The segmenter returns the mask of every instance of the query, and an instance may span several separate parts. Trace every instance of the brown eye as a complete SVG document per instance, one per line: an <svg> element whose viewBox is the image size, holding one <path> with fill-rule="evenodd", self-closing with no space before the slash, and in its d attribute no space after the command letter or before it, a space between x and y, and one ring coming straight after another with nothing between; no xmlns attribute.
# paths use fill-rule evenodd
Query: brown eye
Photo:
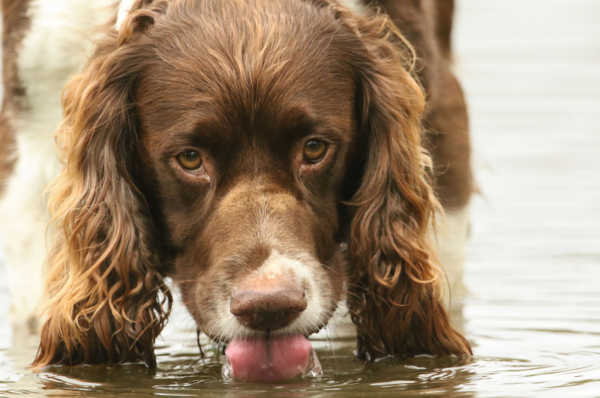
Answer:
<svg viewBox="0 0 600 398"><path fill-rule="evenodd" d="M178 161L183 168L188 171L195 171L199 169L203 164L202 159L199 153L195 151L185 151L187 152L180 153L177 157Z"/></svg>
<svg viewBox="0 0 600 398"><path fill-rule="evenodd" d="M311 163L315 163L319 161L323 158L326 153L328 145L324 141L312 140L306 143L304 149L304 156L305 160Z"/></svg>

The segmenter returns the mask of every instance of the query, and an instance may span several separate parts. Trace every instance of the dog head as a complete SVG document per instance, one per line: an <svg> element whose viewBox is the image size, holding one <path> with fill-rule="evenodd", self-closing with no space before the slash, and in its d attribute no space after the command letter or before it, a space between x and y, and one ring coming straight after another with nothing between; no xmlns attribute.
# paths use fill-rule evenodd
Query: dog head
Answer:
<svg viewBox="0 0 600 398"><path fill-rule="evenodd" d="M307 336L325 326L340 301L346 296L358 333L359 357L366 360L388 355L469 353L468 343L451 327L442 303L440 272L427 238L436 203L428 178L429 159L420 146L420 118L424 103L422 92L407 70L406 46L385 16L357 17L335 3L325 0L182 1L137 1L128 17L100 45L84 71L67 86L64 102L65 118L59 133L66 166L54 187L50 202L59 236L50 259L46 320L36 364L120 362L139 359L154 365L152 344L167 318L171 298L162 278L170 274L181 287L183 300L202 331L220 341L270 334Z"/></svg>

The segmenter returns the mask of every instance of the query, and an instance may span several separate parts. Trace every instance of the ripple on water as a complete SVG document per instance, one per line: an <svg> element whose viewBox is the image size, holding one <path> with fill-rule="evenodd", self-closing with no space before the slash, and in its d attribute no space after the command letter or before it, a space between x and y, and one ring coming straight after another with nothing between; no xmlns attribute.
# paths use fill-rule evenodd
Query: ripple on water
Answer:
<svg viewBox="0 0 600 398"><path fill-rule="evenodd" d="M125 365L109 368L93 366L75 367L54 367L36 374L24 368L35 352L35 341L24 340L27 345L0 351L0 395L21 395L26 394L63 396L142 397L146 396L261 397L362 397L411 396L422 395L436 397L488 397L509 396L522 397L557 396L593 396L599 385L600 371L598 336L593 333L582 333L554 328L535 328L536 321L532 321L533 329L524 328L507 320L502 329L493 323L486 327L475 323L485 323L486 316L466 328L473 327L477 331L469 334L475 346L475 352L483 354L467 360L454 357L434 358L425 356L404 360L387 359L365 365L355 359L353 341L334 339L313 342L323 367L323 375L275 385L264 385L233 381L223 381L221 374L223 358L219 353L223 349L215 345L205 346L206 359L200 359L193 330L176 325L189 324L184 311L180 311L175 317L163 340L157 344L158 369L152 370L142 365ZM467 307L477 312L478 300L468 299ZM568 350L553 349L554 345ZM203 338L203 344L209 343Z"/></svg>

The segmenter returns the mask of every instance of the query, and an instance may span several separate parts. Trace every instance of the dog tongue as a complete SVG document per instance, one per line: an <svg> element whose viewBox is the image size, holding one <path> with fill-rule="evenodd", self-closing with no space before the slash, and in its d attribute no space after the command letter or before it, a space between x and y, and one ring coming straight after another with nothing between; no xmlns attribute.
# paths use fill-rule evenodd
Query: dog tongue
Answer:
<svg viewBox="0 0 600 398"><path fill-rule="evenodd" d="M275 382L287 380L295 377L305 371L308 365L312 347L308 339L300 335L281 336L258 339L236 339L230 342L225 352L230 368L230 376L252 382Z"/></svg>

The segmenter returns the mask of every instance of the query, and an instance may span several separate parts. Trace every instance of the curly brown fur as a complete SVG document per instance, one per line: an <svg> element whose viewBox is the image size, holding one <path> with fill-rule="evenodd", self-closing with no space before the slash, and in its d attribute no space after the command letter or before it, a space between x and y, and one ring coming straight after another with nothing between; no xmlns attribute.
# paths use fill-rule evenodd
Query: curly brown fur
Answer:
<svg viewBox="0 0 600 398"><path fill-rule="evenodd" d="M49 204L53 217L51 227L59 232L51 250L46 280L47 300L42 308L45 320L42 328L40 347L33 365L39 367L49 364L116 363L142 360L150 366L155 366L153 344L166 322L171 304L171 295L163 280L164 267L143 198L132 180L132 151L136 146L136 126L130 123L133 110L129 103L136 83L136 72L144 67L143 56L132 46L116 46L116 37L112 31L98 49L82 74L74 78L65 89L63 101L64 117L57 139L62 151L65 168L51 188Z"/></svg>
<svg viewBox="0 0 600 398"><path fill-rule="evenodd" d="M349 307L358 332L358 354L361 359L370 360L385 356L409 356L425 353L439 355L471 353L469 343L452 327L441 300L442 272L428 239L435 210L439 208L428 177L431 167L431 160L420 144L420 121L424 106L424 99L420 89L403 67L405 57L392 42L396 29L386 18L380 17L365 24L362 38L371 52L372 70L364 70L362 113L362 126L368 138L369 151L361 186L351 201L354 212L350 230Z"/></svg>
<svg viewBox="0 0 600 398"><path fill-rule="evenodd" d="M433 157L436 195L445 209L461 209L468 203L473 191L473 181L470 164L469 121L464 96L460 85L450 68L450 60L453 0L379 0L375 2L382 7L402 33L414 47L418 58L416 68L418 78L426 94L427 105L423 119L423 125L426 133L423 139L423 145Z"/></svg>
<svg viewBox="0 0 600 398"><path fill-rule="evenodd" d="M65 118L58 137L66 167L52 189L53 227L59 235L50 258L42 340L34 365L143 361L155 365L152 343L167 320L171 299L162 277L171 274L180 285L185 303L202 331L221 341L263 332L246 330L233 320L224 325L229 294L272 258L293 266L285 277L304 275L309 310L312 297L319 296L315 319L301 324L303 315L281 332L309 334L324 326L341 298L344 282L348 280L348 304L358 332L359 358L369 360L385 356L470 354L469 343L452 328L441 300L442 275L428 238L438 204L429 181L430 158L421 146L421 118L425 104L421 88L411 74L411 48L386 16L378 12L362 18L331 1L264 0L138 1L119 31L109 30L82 74L73 79L64 91ZM297 150L300 139L316 134L330 140L330 151L319 165L306 165ZM183 171L173 157L190 146L200 147L207 173L195 177ZM345 263L344 242L350 249Z"/></svg>

